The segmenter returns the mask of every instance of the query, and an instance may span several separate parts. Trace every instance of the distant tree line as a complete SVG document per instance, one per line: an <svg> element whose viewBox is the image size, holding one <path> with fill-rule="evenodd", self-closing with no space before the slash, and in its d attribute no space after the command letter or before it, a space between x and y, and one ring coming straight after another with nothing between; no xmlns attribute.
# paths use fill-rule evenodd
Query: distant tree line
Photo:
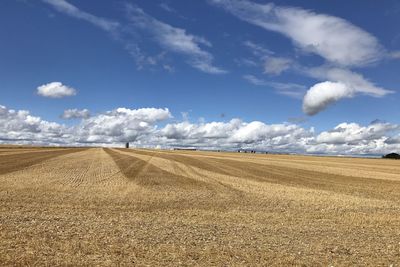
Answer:
<svg viewBox="0 0 400 267"><path fill-rule="evenodd" d="M391 159L400 159L400 155L397 153L389 153L391 154L387 154L383 156L382 157L382 158Z"/></svg>

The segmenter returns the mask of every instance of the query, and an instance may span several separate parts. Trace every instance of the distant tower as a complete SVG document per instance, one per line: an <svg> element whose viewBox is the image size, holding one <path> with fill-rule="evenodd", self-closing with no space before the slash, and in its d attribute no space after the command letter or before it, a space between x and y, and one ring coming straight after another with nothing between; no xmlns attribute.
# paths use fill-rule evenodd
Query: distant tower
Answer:
<svg viewBox="0 0 400 267"><path fill-rule="evenodd" d="M125 148L129 148L129 143L128 141L125 145Z"/></svg>

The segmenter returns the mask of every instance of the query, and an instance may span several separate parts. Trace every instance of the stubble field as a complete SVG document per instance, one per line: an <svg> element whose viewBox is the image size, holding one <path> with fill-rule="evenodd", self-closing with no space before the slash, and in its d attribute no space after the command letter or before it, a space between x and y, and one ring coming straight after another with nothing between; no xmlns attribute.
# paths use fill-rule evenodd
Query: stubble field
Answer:
<svg viewBox="0 0 400 267"><path fill-rule="evenodd" d="M21 265L38 266L123 265L152 266L156 265L251 266L259 265L340 266L397 266L400 262L400 161L391 160L227 153L87 148L15 148L1 147L0 155L0 266Z"/></svg>

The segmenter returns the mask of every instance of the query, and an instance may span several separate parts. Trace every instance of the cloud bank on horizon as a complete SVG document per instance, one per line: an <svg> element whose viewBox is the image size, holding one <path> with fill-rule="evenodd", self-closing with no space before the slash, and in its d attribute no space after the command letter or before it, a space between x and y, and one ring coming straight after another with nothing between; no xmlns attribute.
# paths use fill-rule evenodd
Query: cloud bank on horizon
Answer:
<svg viewBox="0 0 400 267"><path fill-rule="evenodd" d="M168 108L143 108L139 109L117 108L113 110L91 116L75 116L81 118L80 124L69 126L44 120L25 110L14 110L0 105L0 143L36 144L77 146L119 145L130 141L132 146L152 148L162 148L185 147L208 149L223 149L227 150L248 149L262 151L322 154L365 155L386 153L400 149L400 125L377 121L365 126L354 123L342 123L330 130L317 133L313 128L307 129L292 123L268 124L258 121L246 122L237 118L226 122L215 121L211 122L171 121L173 117ZM66 110L65 114L75 114L76 110Z"/></svg>

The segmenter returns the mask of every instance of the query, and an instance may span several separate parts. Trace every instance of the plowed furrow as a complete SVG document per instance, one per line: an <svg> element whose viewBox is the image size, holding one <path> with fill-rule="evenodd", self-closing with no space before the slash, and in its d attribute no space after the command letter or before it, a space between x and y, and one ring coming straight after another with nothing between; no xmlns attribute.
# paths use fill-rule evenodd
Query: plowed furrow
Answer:
<svg viewBox="0 0 400 267"><path fill-rule="evenodd" d="M285 166L257 163L241 160L231 159L224 155L207 156L192 154L178 154L174 152L162 151L155 156L176 161L186 165L199 168L224 175L228 175L245 179L251 179L260 182L264 182L284 185L289 186L331 191L344 194L352 195L357 194L358 196L378 199L389 198L396 200L400 199L400 181L378 179L340 175L296 168L290 165L285 167ZM148 155L150 151L140 150L130 150L132 153ZM375 189L379 187L379 192Z"/></svg>
<svg viewBox="0 0 400 267"><path fill-rule="evenodd" d="M133 181L139 185L151 187L158 186L167 186L191 189L198 187L202 187L205 185L203 183L197 180L192 179L188 177L184 177L164 170L158 167L151 162L153 156L149 155L146 160L141 159L132 155L123 154L117 150L105 149L105 150L113 159L120 169L123 174L129 179Z"/></svg>
<svg viewBox="0 0 400 267"><path fill-rule="evenodd" d="M64 149L62 150L47 151L35 152L31 152L21 153L9 155L0 155L0 175L12 172L17 171L42 162L46 160L68 154L73 153L80 152L86 149Z"/></svg>

